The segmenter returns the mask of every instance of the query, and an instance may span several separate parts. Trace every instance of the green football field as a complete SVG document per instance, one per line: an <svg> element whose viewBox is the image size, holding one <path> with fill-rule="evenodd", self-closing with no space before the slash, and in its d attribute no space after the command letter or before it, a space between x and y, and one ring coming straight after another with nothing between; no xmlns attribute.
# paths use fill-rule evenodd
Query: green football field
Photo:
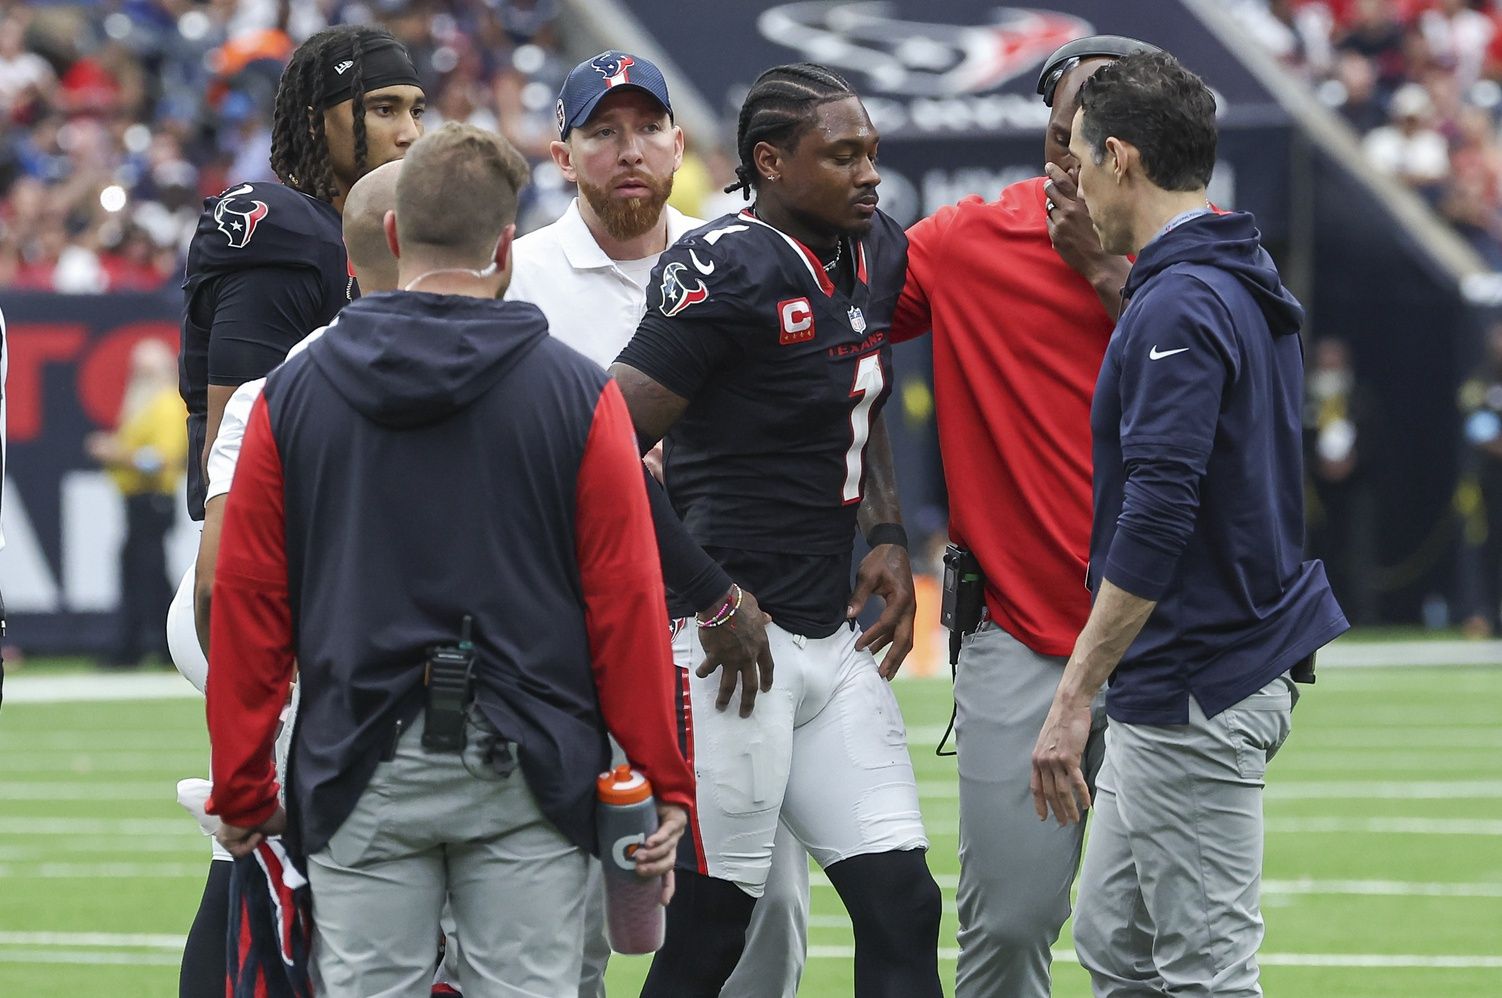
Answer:
<svg viewBox="0 0 1502 998"><path fill-rule="evenodd" d="M1270 771L1265 909L1269 925L1263 956L1265 989L1276 998L1357 998L1502 995L1502 668L1327 669L1296 710L1294 735ZM172 996L181 941L198 899L209 850L192 821L174 802L174 781L204 771L206 746L200 701L179 698L118 701L22 702L13 694L0 716L0 995ZM932 748L950 713L947 682L913 679L899 683L933 847L929 860L947 898L940 968L952 985L954 958L957 802L953 761L934 757ZM815 875L808 967L800 994L841 997L851 993L851 934L835 893ZM1088 996L1087 978L1074 962L1066 931L1057 948L1055 995ZM612 995L635 996L646 960L617 958L609 970Z"/></svg>

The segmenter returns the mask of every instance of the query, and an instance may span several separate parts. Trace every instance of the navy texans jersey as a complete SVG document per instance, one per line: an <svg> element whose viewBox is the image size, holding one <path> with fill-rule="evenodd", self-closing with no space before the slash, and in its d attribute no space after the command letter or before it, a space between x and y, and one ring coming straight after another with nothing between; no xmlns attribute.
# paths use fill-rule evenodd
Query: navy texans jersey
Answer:
<svg viewBox="0 0 1502 998"><path fill-rule="evenodd" d="M851 292L836 286L812 250L746 211L724 217L687 234L661 256L648 287L647 312L619 359L690 402L665 440L665 481L671 500L694 538L749 590L783 627L817 638L843 624L850 583L849 565L865 478L865 451L871 425L891 391L892 373L888 328L906 273L907 238L900 226L878 211L868 235L844 241Z"/></svg>
<svg viewBox="0 0 1502 998"><path fill-rule="evenodd" d="M264 376L283 359L290 348L317 327L327 324L359 292L343 243L340 215L331 205L278 183L241 184L206 200L189 251L184 285L185 305L180 348L180 390L188 411L189 451L187 493L190 516L201 521L206 484L200 463L206 435L208 385L234 386Z"/></svg>

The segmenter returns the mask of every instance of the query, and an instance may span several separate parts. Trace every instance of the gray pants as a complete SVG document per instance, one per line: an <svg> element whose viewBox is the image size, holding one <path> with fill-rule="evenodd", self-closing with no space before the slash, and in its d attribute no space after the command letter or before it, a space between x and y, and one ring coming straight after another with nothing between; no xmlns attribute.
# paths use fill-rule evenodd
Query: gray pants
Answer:
<svg viewBox="0 0 1502 998"><path fill-rule="evenodd" d="M1082 965L1090 972L1096 998L1143 998L1147 996L1260 998L1256 956L1264 931L1259 902L1263 849L1262 791L1267 763L1288 737L1297 690L1286 674L1213 718L1207 718L1191 696L1188 725L1139 725L1111 722L1080 885L1074 940Z"/></svg>
<svg viewBox="0 0 1502 998"><path fill-rule="evenodd" d="M466 998L575 998L580 970L587 854L570 844L543 815L519 770L502 779L486 761L489 737L479 737L472 727L466 753L429 753L420 746L422 717L400 740L394 760L381 764L352 812L325 848L308 857L315 916L314 961L328 998L427 998L430 992L441 913L447 898L460 939L459 983Z"/></svg>
<svg viewBox="0 0 1502 998"><path fill-rule="evenodd" d="M784 824L779 823L774 843L771 869L763 896L757 900L747 934L745 947L734 971L721 990L720 998L795 998L806 956L809 891L808 853Z"/></svg>
<svg viewBox="0 0 1502 998"><path fill-rule="evenodd" d="M1069 893L1079 861L1085 822L1062 828L1055 821L1039 822L1030 796L1031 754L1062 675L1065 659L1036 654L989 620L965 640L954 685L960 800L959 948L955 998L1048 998L1050 991L1050 950L1070 912ZM1095 720L1085 758L1086 777L1093 782L1103 752L1105 720L1102 698L1095 704Z"/></svg>

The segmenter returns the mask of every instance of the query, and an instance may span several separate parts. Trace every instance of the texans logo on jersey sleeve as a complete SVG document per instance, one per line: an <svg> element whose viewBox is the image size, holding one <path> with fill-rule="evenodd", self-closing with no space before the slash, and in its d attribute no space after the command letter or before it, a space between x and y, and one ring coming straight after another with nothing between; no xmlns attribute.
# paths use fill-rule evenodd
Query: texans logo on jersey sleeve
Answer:
<svg viewBox="0 0 1502 998"><path fill-rule="evenodd" d="M684 279L686 265L681 262L671 262L664 270L660 286L661 299L659 309L665 316L672 317L693 305L709 299L709 292L702 279L695 278L693 287L688 286Z"/></svg>
<svg viewBox="0 0 1502 998"><path fill-rule="evenodd" d="M249 185L244 185L223 194L214 209L213 215L217 228L227 237L231 248L244 248L249 242L258 224L268 213L268 206L260 200L244 199L240 195L250 194L254 189Z"/></svg>

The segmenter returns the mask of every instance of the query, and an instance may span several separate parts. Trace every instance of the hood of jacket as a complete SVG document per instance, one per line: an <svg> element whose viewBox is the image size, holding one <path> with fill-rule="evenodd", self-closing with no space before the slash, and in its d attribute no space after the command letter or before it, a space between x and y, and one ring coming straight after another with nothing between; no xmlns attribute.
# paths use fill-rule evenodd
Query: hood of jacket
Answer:
<svg viewBox="0 0 1502 998"><path fill-rule="evenodd" d="M1270 330L1274 336L1296 334L1302 326L1305 310L1284 286L1272 258L1262 247L1254 217L1245 211L1222 214L1204 214L1189 219L1156 238L1140 251L1129 274L1123 294L1129 298L1152 277L1178 264L1201 264L1215 267L1230 274L1246 288L1266 318Z"/></svg>
<svg viewBox="0 0 1502 998"><path fill-rule="evenodd" d="M549 335L542 311L528 303L416 292L391 292L363 297L345 307L324 336L308 350L311 358L349 404L372 421L396 428L416 427L441 420L470 405L504 377Z"/></svg>

